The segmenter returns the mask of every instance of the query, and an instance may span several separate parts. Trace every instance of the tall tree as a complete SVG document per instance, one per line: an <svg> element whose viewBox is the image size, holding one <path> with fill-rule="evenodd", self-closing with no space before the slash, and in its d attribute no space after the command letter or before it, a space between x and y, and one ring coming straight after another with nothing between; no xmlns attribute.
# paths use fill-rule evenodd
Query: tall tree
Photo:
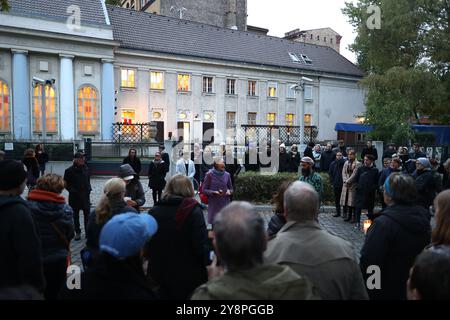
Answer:
<svg viewBox="0 0 450 320"><path fill-rule="evenodd" d="M0 9L3 11L8 11L9 9L9 7L8 0L0 0Z"/></svg>

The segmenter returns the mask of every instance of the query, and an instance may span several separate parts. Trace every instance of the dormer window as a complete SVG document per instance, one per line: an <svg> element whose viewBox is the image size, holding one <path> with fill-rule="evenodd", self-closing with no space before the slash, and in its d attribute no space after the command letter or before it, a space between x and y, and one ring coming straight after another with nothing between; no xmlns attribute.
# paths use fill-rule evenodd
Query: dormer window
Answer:
<svg viewBox="0 0 450 320"><path fill-rule="evenodd" d="M290 53L288 53L292 61L296 63L301 63L301 61L299 57L294 53L288 52Z"/></svg>
<svg viewBox="0 0 450 320"><path fill-rule="evenodd" d="M312 65L313 62L307 55L303 54L301 56L303 60L303 62L307 65Z"/></svg>

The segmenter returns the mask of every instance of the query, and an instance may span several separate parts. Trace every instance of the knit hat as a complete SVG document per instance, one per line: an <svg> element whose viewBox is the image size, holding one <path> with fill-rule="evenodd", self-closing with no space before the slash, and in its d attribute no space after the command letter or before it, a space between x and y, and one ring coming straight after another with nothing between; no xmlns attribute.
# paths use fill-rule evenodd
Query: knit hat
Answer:
<svg viewBox="0 0 450 320"><path fill-rule="evenodd" d="M313 165L314 165L314 160L309 157L303 157L301 160L301 162L307 163Z"/></svg>
<svg viewBox="0 0 450 320"><path fill-rule="evenodd" d="M125 165L121 165L119 169L119 174L117 175L121 178L125 180L129 180L133 179L135 174L136 174L132 167L128 164L123 164Z"/></svg>
<svg viewBox="0 0 450 320"><path fill-rule="evenodd" d="M0 163L0 190L5 191L3 190L8 190L13 189L18 187L26 180L27 176L27 172L22 163L14 160L2 160Z"/></svg>
<svg viewBox="0 0 450 320"><path fill-rule="evenodd" d="M283 143L281 144L280 144L279 148L283 148L286 149L286 147L284 143Z"/></svg>
<svg viewBox="0 0 450 320"><path fill-rule="evenodd" d="M424 166L426 168L430 168L431 166L430 162L427 158L423 157L416 159L416 162L420 162L422 166Z"/></svg>

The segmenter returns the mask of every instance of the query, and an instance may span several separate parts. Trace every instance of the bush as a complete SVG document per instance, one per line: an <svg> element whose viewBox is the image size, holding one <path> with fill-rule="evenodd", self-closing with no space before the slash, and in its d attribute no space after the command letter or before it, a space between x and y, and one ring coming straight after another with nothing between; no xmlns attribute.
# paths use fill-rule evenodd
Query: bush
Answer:
<svg viewBox="0 0 450 320"><path fill-rule="evenodd" d="M273 195L284 181L295 181L299 179L299 175L291 173L279 173L272 175L264 175L254 172L245 172L238 176L235 182L235 192L234 199L236 200L247 201L255 203L262 203L266 204L269 203ZM326 173L321 173L323 181L324 192L323 195L322 203L327 204L334 201L333 189L330 183L329 175Z"/></svg>

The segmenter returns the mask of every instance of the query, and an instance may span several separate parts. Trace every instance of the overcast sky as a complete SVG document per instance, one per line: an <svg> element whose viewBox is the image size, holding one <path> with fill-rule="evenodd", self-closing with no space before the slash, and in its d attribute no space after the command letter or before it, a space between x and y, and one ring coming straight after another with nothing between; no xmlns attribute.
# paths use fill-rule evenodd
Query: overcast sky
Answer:
<svg viewBox="0 0 450 320"><path fill-rule="evenodd" d="M341 41L341 54L354 63L356 59L354 54L347 49L348 45L353 43L356 35L353 31L352 26L347 22L347 18L342 14L341 9L345 6L345 2L352 2L356 3L356 0L257 0L247 0L248 8L248 17L247 24L268 29L270 36L284 37L284 33L298 28L302 30L330 27L340 34L343 37Z"/></svg>

